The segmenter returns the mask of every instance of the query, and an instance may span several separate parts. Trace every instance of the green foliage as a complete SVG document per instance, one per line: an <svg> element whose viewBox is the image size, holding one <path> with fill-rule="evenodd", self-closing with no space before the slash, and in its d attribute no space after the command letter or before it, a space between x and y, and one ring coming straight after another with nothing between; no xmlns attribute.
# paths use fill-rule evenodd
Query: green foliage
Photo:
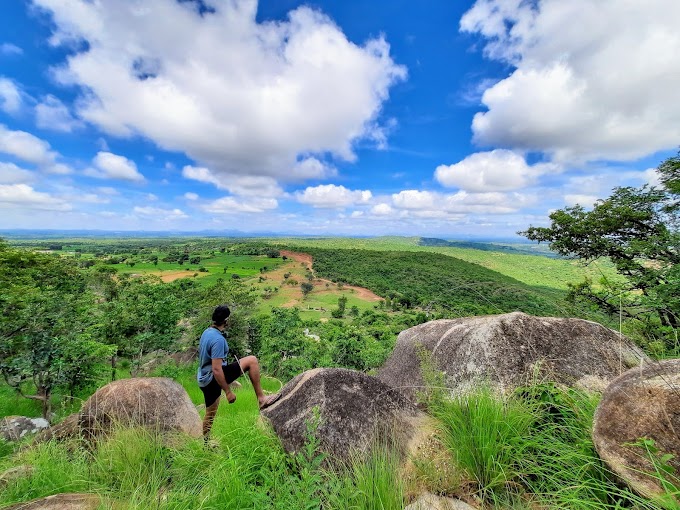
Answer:
<svg viewBox="0 0 680 510"><path fill-rule="evenodd" d="M587 262L603 258L609 258L623 279L618 281L601 281L601 290L594 288L589 280L571 287L571 299L591 302L610 315L621 315L641 322L644 332L667 339L669 344L675 340L674 332L680 328L680 226L678 218L680 207L680 191L677 184L680 180L680 159L676 157L667 160L659 166L662 187L616 188L609 198L597 202L589 212L579 205L555 211L550 215L551 227L531 227L521 234L532 240L549 243L550 248L561 255L575 257Z"/></svg>
<svg viewBox="0 0 680 510"><path fill-rule="evenodd" d="M445 310L448 315L460 316L507 312L519 310L536 315L563 315L564 311L560 304L563 294L542 289L535 289L483 267L450 257L433 253L385 252L362 250L324 250L315 248L306 250L313 256L315 272L320 275L336 281L342 281L367 288L382 296L389 297L393 309L408 309L416 306Z"/></svg>

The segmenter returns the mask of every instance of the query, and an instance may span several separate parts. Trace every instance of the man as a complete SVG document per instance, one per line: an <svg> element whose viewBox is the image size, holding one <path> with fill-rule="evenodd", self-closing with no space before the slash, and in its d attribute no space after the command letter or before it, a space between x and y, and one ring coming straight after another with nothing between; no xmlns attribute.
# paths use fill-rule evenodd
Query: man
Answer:
<svg viewBox="0 0 680 510"><path fill-rule="evenodd" d="M207 439L211 429L219 404L221 392L224 391L227 399L230 404L235 402L236 396L231 390L229 384L236 380L243 373L247 372L256 393L260 409L264 409L278 400L280 394L266 396L261 388L259 362L255 356L248 356L229 364L228 359L229 348L225 336L225 332L230 311L228 305L218 305L212 315L212 325L204 331L199 341L199 366L197 376L199 386L204 394L206 410L203 422L203 436Z"/></svg>

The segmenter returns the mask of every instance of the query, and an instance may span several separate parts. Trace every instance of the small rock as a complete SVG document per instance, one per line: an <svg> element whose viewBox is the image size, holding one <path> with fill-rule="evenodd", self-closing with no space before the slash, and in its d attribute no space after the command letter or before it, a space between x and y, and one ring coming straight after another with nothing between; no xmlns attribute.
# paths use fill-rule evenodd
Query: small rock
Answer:
<svg viewBox="0 0 680 510"><path fill-rule="evenodd" d="M7 441L17 441L25 437L25 436L34 434L49 427L49 423L44 418L31 418L20 416L10 416L0 420L0 437Z"/></svg>
<svg viewBox="0 0 680 510"><path fill-rule="evenodd" d="M404 510L476 510L475 508L460 500L456 499L437 496L430 493L425 493L415 502L404 508Z"/></svg>
<svg viewBox="0 0 680 510"><path fill-rule="evenodd" d="M4 487L13 481L22 478L29 476L33 473L34 467L30 465L20 465L15 467L8 469L0 475L0 489Z"/></svg>
<svg viewBox="0 0 680 510"><path fill-rule="evenodd" d="M85 494L73 493L71 494L59 494L33 500L28 502L20 503L7 507L3 510L95 510L101 506L102 500L100 496L93 494Z"/></svg>

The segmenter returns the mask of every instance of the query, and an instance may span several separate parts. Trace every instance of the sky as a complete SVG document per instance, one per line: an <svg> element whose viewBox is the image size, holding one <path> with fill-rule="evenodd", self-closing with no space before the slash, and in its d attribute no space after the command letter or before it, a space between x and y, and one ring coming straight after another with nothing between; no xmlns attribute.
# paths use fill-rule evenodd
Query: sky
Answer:
<svg viewBox="0 0 680 510"><path fill-rule="evenodd" d="M440 237L450 239L508 239L530 226L548 225L550 212L577 203L587 208L619 186L658 185L655 168L680 146L680 3L676 0L423 0L327 1L255 0L5 0L0 15L0 229L27 229L196 232L202 231L349 236L391 235Z"/></svg>

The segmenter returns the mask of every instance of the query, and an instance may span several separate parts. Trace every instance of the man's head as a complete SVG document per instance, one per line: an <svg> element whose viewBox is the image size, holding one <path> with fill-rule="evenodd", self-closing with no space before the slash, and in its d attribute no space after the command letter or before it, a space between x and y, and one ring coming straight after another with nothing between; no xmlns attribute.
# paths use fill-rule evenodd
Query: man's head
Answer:
<svg viewBox="0 0 680 510"><path fill-rule="evenodd" d="M228 306L224 304L217 306L213 312L212 317L212 321L215 326L223 326L226 324L227 320L230 315L230 310Z"/></svg>

